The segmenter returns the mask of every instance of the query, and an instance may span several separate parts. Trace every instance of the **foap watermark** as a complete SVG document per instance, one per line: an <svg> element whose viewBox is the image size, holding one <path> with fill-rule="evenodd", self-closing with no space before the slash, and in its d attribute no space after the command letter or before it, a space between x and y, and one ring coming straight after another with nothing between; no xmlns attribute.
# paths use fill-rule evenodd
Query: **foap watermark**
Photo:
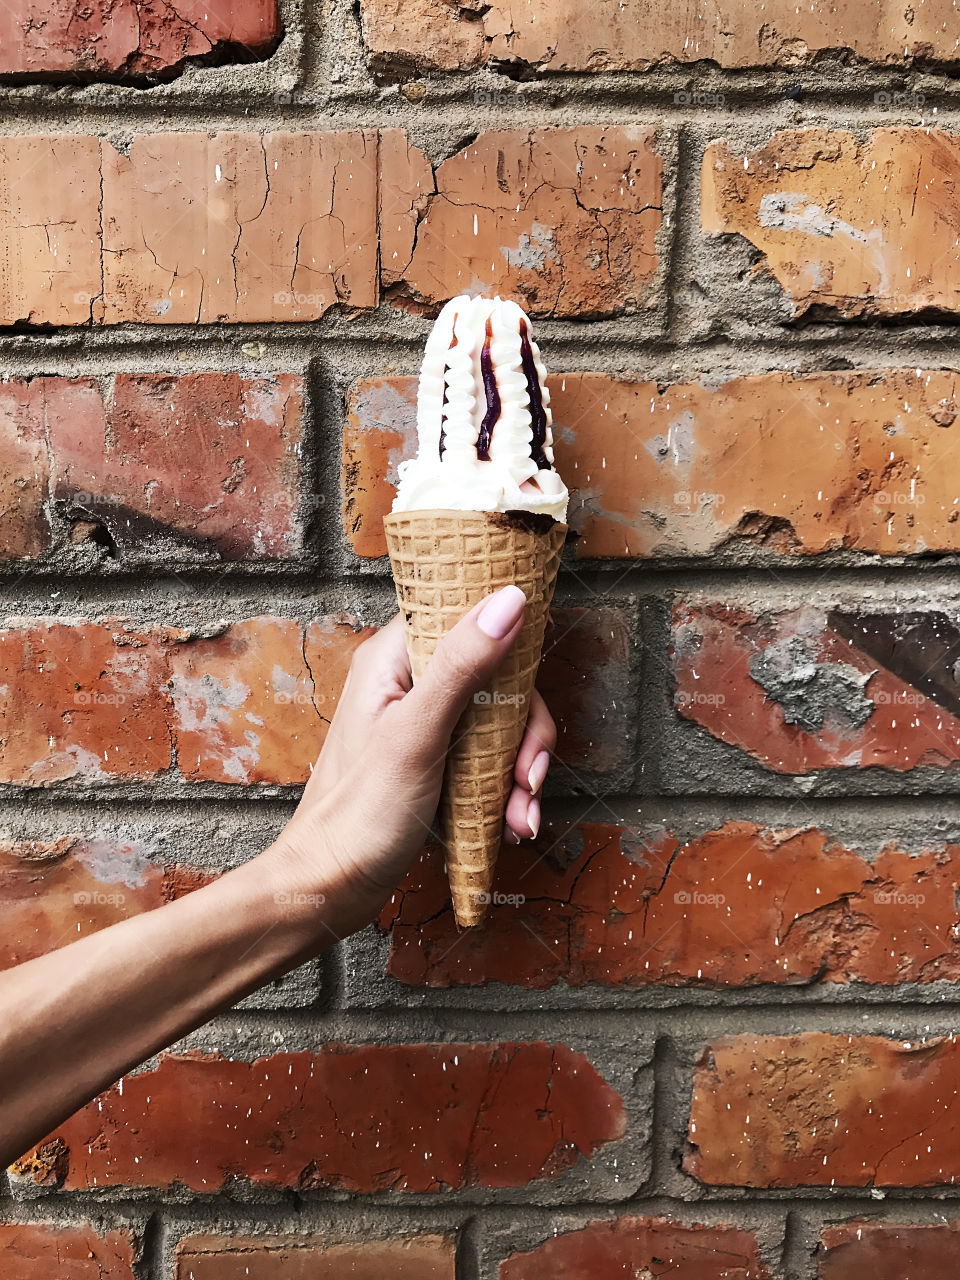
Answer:
<svg viewBox="0 0 960 1280"><path fill-rule="evenodd" d="M126 695L116 692L88 691L80 689L75 691L73 700L75 705L79 707L102 706L123 706L126 701Z"/></svg>
<svg viewBox="0 0 960 1280"><path fill-rule="evenodd" d="M923 493L913 493L901 491L895 491L881 490L873 494L873 502L875 507L908 507L924 505L926 498Z"/></svg>
<svg viewBox="0 0 960 1280"><path fill-rule="evenodd" d="M674 695L674 705L678 707L697 706L725 706L726 699L724 694L717 692L712 692L697 690L678 690Z"/></svg>
<svg viewBox="0 0 960 1280"><path fill-rule="evenodd" d="M918 707L927 700L924 695L918 692L911 690L893 691L879 690L875 693L871 692L870 698L877 706L912 707Z"/></svg>
<svg viewBox="0 0 960 1280"><path fill-rule="evenodd" d="M321 893L309 893L298 891L279 892L274 895L274 900L277 905L286 906L306 906L319 907L325 904L327 898Z"/></svg>
<svg viewBox="0 0 960 1280"><path fill-rule="evenodd" d="M679 890L674 893L674 902L678 905L687 905L720 907L726 903L726 896L721 893L706 893L696 890L687 891Z"/></svg>
<svg viewBox="0 0 960 1280"><path fill-rule="evenodd" d="M699 508L706 506L723 506L725 502L725 494L713 491L692 491L682 490L674 493L673 498L675 507L686 509Z"/></svg>
<svg viewBox="0 0 960 1280"><path fill-rule="evenodd" d="M274 305L280 307L320 307L326 305L330 299L325 295L313 292L304 292L288 290L282 290L276 292L273 296Z"/></svg>
<svg viewBox="0 0 960 1280"><path fill-rule="evenodd" d="M124 894L120 892L105 893L98 890L90 890L86 891L79 891L73 895L74 905L95 905L122 906L125 902L126 898Z"/></svg>
<svg viewBox="0 0 960 1280"><path fill-rule="evenodd" d="M725 97L723 93L711 91L692 90L682 91L674 92L673 99L674 105L698 107L722 108L725 104Z"/></svg>
<svg viewBox="0 0 960 1280"><path fill-rule="evenodd" d="M526 900L525 895L512 893L505 893L498 891L478 891L473 895L475 903L479 905L504 906L522 906Z"/></svg>
<svg viewBox="0 0 960 1280"><path fill-rule="evenodd" d="M474 704L487 706L500 705L515 705L522 706L527 699L523 693L507 693L497 690L482 690L475 693L473 698Z"/></svg>
<svg viewBox="0 0 960 1280"><path fill-rule="evenodd" d="M95 493L79 491L72 495L72 502L85 506L123 506L124 498L121 494Z"/></svg>
<svg viewBox="0 0 960 1280"><path fill-rule="evenodd" d="M515 95L513 91L503 88L488 90L477 88L473 90L472 99L473 105L482 106L506 106Z"/></svg>
<svg viewBox="0 0 960 1280"><path fill-rule="evenodd" d="M925 96L920 93L905 91L881 91L876 92L873 96L874 103L883 109L896 108L919 109L923 107L926 101Z"/></svg>
<svg viewBox="0 0 960 1280"><path fill-rule="evenodd" d="M318 706L326 701L326 695L310 689L300 687L293 689L275 689L273 699L275 704L279 706Z"/></svg>
<svg viewBox="0 0 960 1280"><path fill-rule="evenodd" d="M926 902L926 896L922 893L909 893L896 890L890 892L878 891L874 893L874 903L878 905L897 906L921 906Z"/></svg>

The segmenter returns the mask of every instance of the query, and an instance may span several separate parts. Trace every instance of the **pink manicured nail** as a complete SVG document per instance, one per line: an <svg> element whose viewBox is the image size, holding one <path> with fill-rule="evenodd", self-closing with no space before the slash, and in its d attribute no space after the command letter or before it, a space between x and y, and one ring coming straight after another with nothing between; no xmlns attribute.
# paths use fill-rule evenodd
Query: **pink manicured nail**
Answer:
<svg viewBox="0 0 960 1280"><path fill-rule="evenodd" d="M535 838L539 831L541 816L540 805L538 800L535 797L530 800L527 812L527 822L532 834L531 838Z"/></svg>
<svg viewBox="0 0 960 1280"><path fill-rule="evenodd" d="M520 839L509 825L505 825L504 834L504 839L508 844L517 845L520 843Z"/></svg>
<svg viewBox="0 0 960 1280"><path fill-rule="evenodd" d="M476 619L478 627L489 637L495 640L501 640L508 634L520 618L526 602L524 592L513 584L503 588L488 599L481 609Z"/></svg>
<svg viewBox="0 0 960 1280"><path fill-rule="evenodd" d="M531 792L536 793L542 785L548 771L550 756L548 751L543 750L535 757L528 774L528 784Z"/></svg>

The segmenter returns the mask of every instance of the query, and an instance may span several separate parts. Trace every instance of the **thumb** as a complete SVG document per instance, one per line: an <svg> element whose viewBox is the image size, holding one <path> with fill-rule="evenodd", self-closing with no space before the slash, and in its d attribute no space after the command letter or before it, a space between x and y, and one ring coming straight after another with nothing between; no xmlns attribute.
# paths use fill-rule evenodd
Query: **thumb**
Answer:
<svg viewBox="0 0 960 1280"><path fill-rule="evenodd" d="M491 678L509 651L521 629L526 598L521 589L511 584L477 603L439 642L423 673L404 699L404 704L423 732L435 741L441 739L446 742L471 696Z"/></svg>

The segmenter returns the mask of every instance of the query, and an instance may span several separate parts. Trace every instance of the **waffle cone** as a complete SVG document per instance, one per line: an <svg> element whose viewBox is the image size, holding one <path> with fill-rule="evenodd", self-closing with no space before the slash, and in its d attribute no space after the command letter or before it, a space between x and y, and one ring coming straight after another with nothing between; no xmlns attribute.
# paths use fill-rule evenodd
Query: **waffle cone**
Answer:
<svg viewBox="0 0 960 1280"><path fill-rule="evenodd" d="M567 526L551 518L520 513L495 513L430 510L393 513L383 519L414 680L422 674L441 637L480 599L505 585L516 584L528 598L521 632L491 684L468 705L451 738L439 806L440 832L447 850L447 867L456 921L461 928L479 924L487 911L502 836L504 811L512 784L514 762L524 731Z"/></svg>

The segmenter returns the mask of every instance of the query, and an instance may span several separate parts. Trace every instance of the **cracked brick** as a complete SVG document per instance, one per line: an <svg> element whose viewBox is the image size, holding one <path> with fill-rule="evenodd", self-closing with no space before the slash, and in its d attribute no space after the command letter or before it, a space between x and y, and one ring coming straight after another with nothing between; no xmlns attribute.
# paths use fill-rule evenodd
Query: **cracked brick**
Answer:
<svg viewBox="0 0 960 1280"><path fill-rule="evenodd" d="M185 0L173 4L158 0L96 0L80 5L74 0L54 0L42 4L34 0L12 0L0 10L0 75L24 77L148 81L167 80L179 73L190 60L202 59L204 63L246 62L267 57L276 46L282 33L275 0L246 0L226 6L211 6Z"/></svg>
<svg viewBox="0 0 960 1280"><path fill-rule="evenodd" d="M557 985L633 988L650 984L720 986L927 982L960 977L956 900L960 878L960 848L947 844L910 854L886 842L872 860L813 828L769 830L752 823L732 822L683 842L666 829L583 823L570 827L548 820L536 842L505 850L497 865L493 905L483 930L459 934L452 918L441 851L431 844L386 905L379 923L391 941L387 975L406 984L429 987L471 986L495 982L538 990Z"/></svg>
<svg viewBox="0 0 960 1280"><path fill-rule="evenodd" d="M255 1186L307 1190L323 1187L362 1193L379 1191L438 1192L470 1187L518 1187L541 1178L553 1178L626 1132L626 1115L620 1097L583 1055L558 1044L512 1042L492 1044L327 1045L322 1052L280 1054L249 1063L201 1053L162 1054L158 1066L128 1077L72 1116L53 1135L70 1153L63 1185L67 1190L132 1186L170 1189L175 1183L196 1192L214 1193L237 1175ZM544 1103L546 1083L554 1080Z"/></svg>
<svg viewBox="0 0 960 1280"><path fill-rule="evenodd" d="M481 5L423 0L362 0L363 33L370 63L380 73L399 77L413 70L467 70L487 64L527 73L623 71L710 61L724 67L803 67L825 52L843 52L863 61L904 66L915 60L953 65L959 58L951 0L932 0L913 9L891 4L849 4L827 8L798 6L790 0L769 0L759 12L731 0L712 0L694 7L665 7L647 0L624 0L618 5L571 9L552 0L507 0Z"/></svg>
<svg viewBox="0 0 960 1280"><path fill-rule="evenodd" d="M955 192L960 174L960 139L937 128L891 127L869 131L862 142L850 132L815 128L777 133L763 148L745 154L726 140L712 143L704 155L702 174L702 218L704 230L713 235L738 233L763 254L762 263L785 291L798 317L812 308L845 318L957 311L960 306L960 257L956 254Z"/></svg>
<svg viewBox="0 0 960 1280"><path fill-rule="evenodd" d="M955 1096L960 1083L960 1048L955 1037L898 1041L878 1037L809 1033L787 1036L769 1034L729 1037L710 1042L699 1057L695 1077L684 1171L709 1185L760 1187L837 1186L918 1187L954 1184L960 1171L953 1114Z"/></svg>

